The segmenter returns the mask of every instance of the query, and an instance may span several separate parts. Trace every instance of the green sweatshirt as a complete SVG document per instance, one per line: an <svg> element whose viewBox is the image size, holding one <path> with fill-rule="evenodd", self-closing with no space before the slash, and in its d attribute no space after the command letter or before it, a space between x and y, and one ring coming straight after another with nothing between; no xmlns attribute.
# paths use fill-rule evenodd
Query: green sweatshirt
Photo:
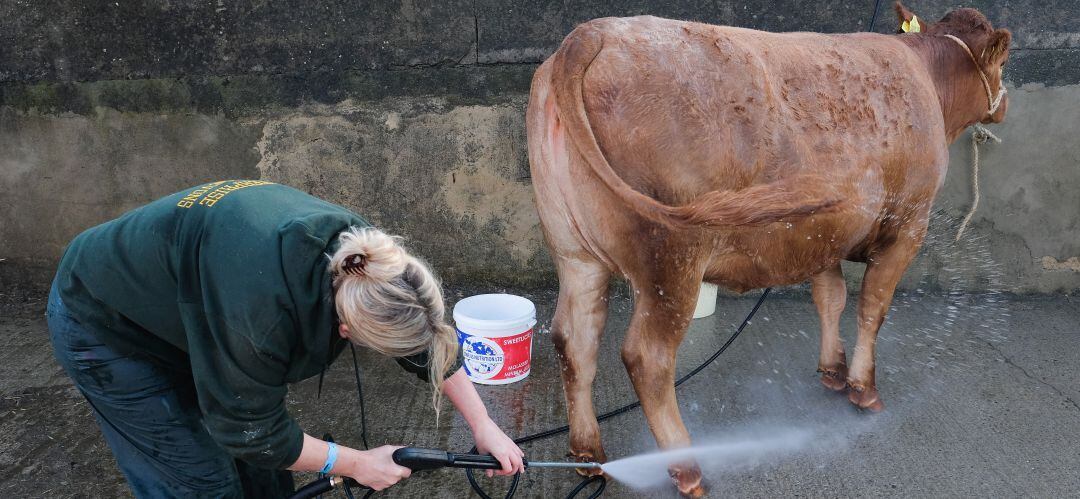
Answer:
<svg viewBox="0 0 1080 499"><path fill-rule="evenodd" d="M351 226L365 227L371 224L354 213L291 188L263 181L225 181L207 184L165 197L82 233L71 242L60 264L57 277L61 298L76 319L97 333L103 342L126 354L140 356L193 378L205 424L213 438L234 456L267 469L286 468L300 456L303 433L285 409L286 384L318 375L347 345L338 335L327 256L337 248L337 235ZM426 357L398 360L408 370L426 379Z"/></svg>

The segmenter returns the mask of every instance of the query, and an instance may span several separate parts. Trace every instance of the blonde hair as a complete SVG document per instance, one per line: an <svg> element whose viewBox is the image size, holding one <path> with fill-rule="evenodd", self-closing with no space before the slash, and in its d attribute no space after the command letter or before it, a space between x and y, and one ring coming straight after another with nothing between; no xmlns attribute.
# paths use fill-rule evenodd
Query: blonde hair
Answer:
<svg viewBox="0 0 1080 499"><path fill-rule="evenodd" d="M401 245L401 238L389 235L377 229L352 227L339 235L339 247L330 258L330 271L334 274L335 303L339 320L347 326L350 339L355 343L392 357L403 357L427 351L429 378L434 390L432 401L438 418L442 393L442 386L446 372L456 359L458 346L455 330L445 322L445 307L440 283L425 262L409 254Z"/></svg>

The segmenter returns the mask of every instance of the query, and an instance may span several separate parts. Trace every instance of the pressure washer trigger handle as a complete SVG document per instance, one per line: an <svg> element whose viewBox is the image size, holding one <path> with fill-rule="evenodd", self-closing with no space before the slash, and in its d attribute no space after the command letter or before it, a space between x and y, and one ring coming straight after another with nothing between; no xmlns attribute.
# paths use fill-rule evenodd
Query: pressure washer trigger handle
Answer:
<svg viewBox="0 0 1080 499"><path fill-rule="evenodd" d="M405 447L395 450L392 456L395 463L409 468L414 471L428 470L446 467L481 469L501 469L502 465L491 455L451 453L443 450L409 447Z"/></svg>
<svg viewBox="0 0 1080 499"><path fill-rule="evenodd" d="M448 465L457 468L486 469L497 470L502 469L502 464L493 456L489 454L464 454L450 453L452 464Z"/></svg>
<svg viewBox="0 0 1080 499"><path fill-rule="evenodd" d="M398 465L410 468L413 471L418 471L435 469L452 466L453 460L450 453L443 450L411 447L404 447L395 450L392 456L393 461Z"/></svg>

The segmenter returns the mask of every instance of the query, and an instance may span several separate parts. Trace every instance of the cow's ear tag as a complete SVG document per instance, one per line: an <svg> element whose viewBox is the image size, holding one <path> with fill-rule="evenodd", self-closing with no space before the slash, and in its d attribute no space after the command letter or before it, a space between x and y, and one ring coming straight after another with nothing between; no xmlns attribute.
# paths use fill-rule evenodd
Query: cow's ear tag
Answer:
<svg viewBox="0 0 1080 499"><path fill-rule="evenodd" d="M905 20L902 24L900 29L904 32L917 33L921 31L921 27L917 19L917 16L913 15L911 21Z"/></svg>

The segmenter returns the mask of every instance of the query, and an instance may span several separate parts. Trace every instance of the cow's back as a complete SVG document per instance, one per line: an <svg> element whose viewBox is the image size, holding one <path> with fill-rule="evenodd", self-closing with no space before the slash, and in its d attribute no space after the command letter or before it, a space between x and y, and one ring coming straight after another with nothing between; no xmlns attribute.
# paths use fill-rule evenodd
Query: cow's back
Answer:
<svg viewBox="0 0 1080 499"><path fill-rule="evenodd" d="M817 173L841 178L863 174L867 161L878 165L880 177L892 175L891 170L928 169L921 177L939 180L944 157L944 142L939 153L914 152L944 135L941 113L932 83L915 55L902 44L886 36L870 34L775 33L645 17L597 19L577 29L594 29L603 33L603 49L591 63L583 81L585 107L601 148L616 172L639 191L653 193L661 201L680 205L709 190L734 190L796 174Z"/></svg>

